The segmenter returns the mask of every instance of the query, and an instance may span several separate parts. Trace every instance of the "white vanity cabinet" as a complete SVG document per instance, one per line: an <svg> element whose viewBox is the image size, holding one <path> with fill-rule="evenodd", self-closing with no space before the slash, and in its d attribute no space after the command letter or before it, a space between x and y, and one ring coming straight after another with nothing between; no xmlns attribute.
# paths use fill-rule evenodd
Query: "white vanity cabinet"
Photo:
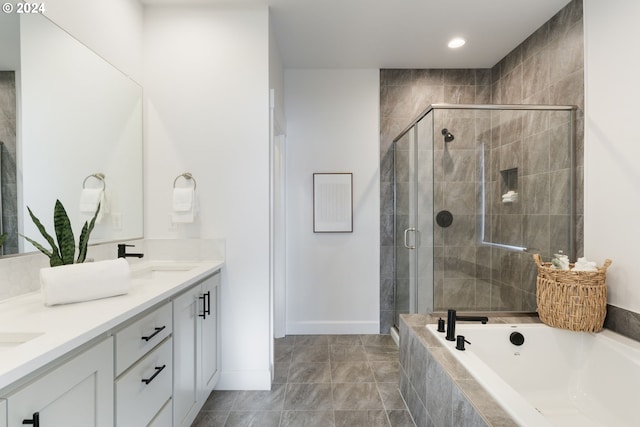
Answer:
<svg viewBox="0 0 640 427"><path fill-rule="evenodd" d="M109 337L18 389L6 396L8 426L41 425L45 427L79 426L88 427L110 427L114 425L113 418L113 338Z"/></svg>
<svg viewBox="0 0 640 427"><path fill-rule="evenodd" d="M115 403L116 427L129 427L146 426L162 412L170 401L172 393L172 374L173 368L172 345L172 303L168 302L129 324L115 333L115 365L116 371L115 391L116 399ZM164 426L171 426L170 422ZM157 426L163 425L160 421Z"/></svg>
<svg viewBox="0 0 640 427"><path fill-rule="evenodd" d="M0 427L7 427L7 417L6 402L4 399L0 399Z"/></svg>
<svg viewBox="0 0 640 427"><path fill-rule="evenodd" d="M173 300L174 332L174 370L173 413L174 427L183 426L190 426L218 379L219 375L220 297L220 275L219 270Z"/></svg>

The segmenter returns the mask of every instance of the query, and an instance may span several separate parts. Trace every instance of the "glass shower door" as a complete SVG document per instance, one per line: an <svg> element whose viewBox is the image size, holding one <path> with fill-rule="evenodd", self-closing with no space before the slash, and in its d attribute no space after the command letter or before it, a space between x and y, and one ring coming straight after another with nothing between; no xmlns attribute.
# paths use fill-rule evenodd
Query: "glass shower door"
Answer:
<svg viewBox="0 0 640 427"><path fill-rule="evenodd" d="M434 136L433 111L431 111L416 124L416 165L415 169L416 179L416 214L417 234L415 254L417 276L415 298L415 313L429 313L433 312L434 294L434 181Z"/></svg>
<svg viewBox="0 0 640 427"><path fill-rule="evenodd" d="M415 128L412 128L394 143L394 195L395 213L394 217L395 265L394 271L395 279L395 290L394 301L395 307L394 320L395 326L399 325L399 315L415 312L415 302L414 298L416 285L416 253L415 249L416 241L415 216L416 196L415 167Z"/></svg>

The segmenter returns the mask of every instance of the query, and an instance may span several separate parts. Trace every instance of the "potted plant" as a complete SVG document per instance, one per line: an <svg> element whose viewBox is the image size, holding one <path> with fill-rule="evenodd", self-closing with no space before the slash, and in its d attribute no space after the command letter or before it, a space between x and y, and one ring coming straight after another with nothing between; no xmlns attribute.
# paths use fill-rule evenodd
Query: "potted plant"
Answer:
<svg viewBox="0 0 640 427"><path fill-rule="evenodd" d="M54 228L56 239L51 236L40 221L33 213L29 207L27 207L30 217L42 235L52 248L50 250L32 239L23 235L24 238L41 252L50 258L50 267L78 263L82 263L86 260L87 250L90 235L95 225L96 219L100 209L99 204L93 217L90 222L85 222L81 231L78 242L78 248L79 252L77 258L75 257L76 247L75 239L68 215L62 203L56 199L54 210Z"/></svg>

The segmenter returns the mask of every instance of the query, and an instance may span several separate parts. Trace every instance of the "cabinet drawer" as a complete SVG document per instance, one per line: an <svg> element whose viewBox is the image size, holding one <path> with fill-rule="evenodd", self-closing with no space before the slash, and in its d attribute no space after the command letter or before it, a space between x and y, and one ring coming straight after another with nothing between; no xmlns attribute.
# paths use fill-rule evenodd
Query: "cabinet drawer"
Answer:
<svg viewBox="0 0 640 427"><path fill-rule="evenodd" d="M167 338L162 344L137 363L120 378L116 382L116 419L118 427L133 427L146 426L172 395L172 338Z"/></svg>
<svg viewBox="0 0 640 427"><path fill-rule="evenodd" d="M172 400L168 400L160 411L147 427L172 427L173 418L172 415Z"/></svg>
<svg viewBox="0 0 640 427"><path fill-rule="evenodd" d="M172 333L172 316L171 303L167 303L150 313L129 325L115 334L116 354L116 376L118 376L137 360L161 342Z"/></svg>

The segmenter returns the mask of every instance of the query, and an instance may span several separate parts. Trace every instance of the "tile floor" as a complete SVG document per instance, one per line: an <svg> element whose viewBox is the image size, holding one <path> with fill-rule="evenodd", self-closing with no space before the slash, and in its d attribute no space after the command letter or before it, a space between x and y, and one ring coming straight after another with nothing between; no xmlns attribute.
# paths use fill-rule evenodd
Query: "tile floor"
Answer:
<svg viewBox="0 0 640 427"><path fill-rule="evenodd" d="M241 426L276 427L415 427L398 389L399 369L397 347L389 335L307 335L303 336L289 336L275 341L275 378L270 391L213 391L192 427L223 427Z"/></svg>

